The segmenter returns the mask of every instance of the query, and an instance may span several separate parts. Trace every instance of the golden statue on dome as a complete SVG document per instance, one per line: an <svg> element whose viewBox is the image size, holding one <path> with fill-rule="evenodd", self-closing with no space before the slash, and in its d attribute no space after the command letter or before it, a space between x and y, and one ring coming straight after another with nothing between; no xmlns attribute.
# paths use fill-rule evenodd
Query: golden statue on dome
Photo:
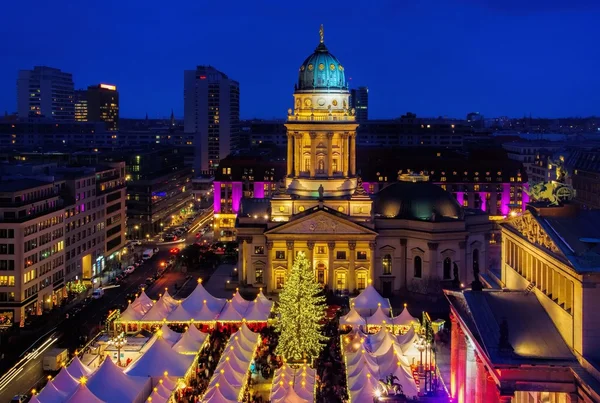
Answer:
<svg viewBox="0 0 600 403"><path fill-rule="evenodd" d="M320 43L324 43L324 28L322 23L320 26L319 35L320 33Z"/></svg>

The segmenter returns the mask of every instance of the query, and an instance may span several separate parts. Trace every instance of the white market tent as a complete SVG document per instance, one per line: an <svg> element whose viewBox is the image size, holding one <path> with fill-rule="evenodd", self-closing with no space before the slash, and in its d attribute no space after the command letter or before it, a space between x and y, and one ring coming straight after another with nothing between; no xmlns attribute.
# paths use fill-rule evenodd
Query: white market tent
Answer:
<svg viewBox="0 0 600 403"><path fill-rule="evenodd" d="M120 320L126 322L130 322L137 321L141 320L144 315L150 310L153 305L153 302L147 295L143 290L136 298L126 309L120 316Z"/></svg>
<svg viewBox="0 0 600 403"><path fill-rule="evenodd" d="M248 309L251 303L251 301L246 300L240 295L239 290L237 288L236 292L230 302L240 314L244 314Z"/></svg>
<svg viewBox="0 0 600 403"><path fill-rule="evenodd" d="M125 370L125 374L134 377L150 377L157 378L162 376L166 372L171 376L184 378L195 361L195 356L180 354L173 350L170 343L162 337L155 335L156 339L150 348Z"/></svg>
<svg viewBox="0 0 600 403"><path fill-rule="evenodd" d="M242 314L237 310L236 306L232 301L228 301L225 306L221 313L219 313L217 320L219 322L242 322Z"/></svg>
<svg viewBox="0 0 600 403"><path fill-rule="evenodd" d="M197 354L201 349L204 344L208 339L208 334L200 331L196 326L192 324L188 328L186 332L184 332L182 337L173 346L173 350L181 354Z"/></svg>
<svg viewBox="0 0 600 403"><path fill-rule="evenodd" d="M81 361L77 355L73 360L67 368L67 372L74 378L77 380L84 376L89 377L93 370L81 362Z"/></svg>
<svg viewBox="0 0 600 403"><path fill-rule="evenodd" d="M37 396L40 401L44 403L57 403L65 401L71 393L65 392L67 391L62 391L57 388L51 380L46 385Z"/></svg>
<svg viewBox="0 0 600 403"><path fill-rule="evenodd" d="M222 309L226 302L226 300L221 298L217 298L211 295L204 287L200 281L193 292L185 299L181 303L185 310L193 314L194 313L205 305L208 307L211 312L215 312L218 314Z"/></svg>
<svg viewBox="0 0 600 403"><path fill-rule="evenodd" d="M29 403L42 403L37 397L37 395L34 395L30 398Z"/></svg>
<svg viewBox="0 0 600 403"><path fill-rule="evenodd" d="M168 317L168 315L176 309L179 304L175 299L171 297L167 290L165 292L153 306L149 310L143 317L140 321L147 322L159 322Z"/></svg>
<svg viewBox="0 0 600 403"><path fill-rule="evenodd" d="M285 365L275 371L270 396L271 403L314 402L315 383L316 371L308 366L304 365L298 368L292 368L289 366Z"/></svg>
<svg viewBox="0 0 600 403"><path fill-rule="evenodd" d="M341 317L340 318L339 324L341 325L354 326L365 326L366 324L366 320L362 317L360 315L356 310L357 309L352 308L347 314Z"/></svg>
<svg viewBox="0 0 600 403"><path fill-rule="evenodd" d="M76 391L66 402L71 403L104 403L105 401L99 398L93 394L85 384L81 384ZM111 403L107 402L105 403Z"/></svg>
<svg viewBox="0 0 600 403"><path fill-rule="evenodd" d="M71 395L78 388L79 384L78 380L74 378L70 375L64 366L57 375L52 381L53 385L60 391L67 395Z"/></svg>
<svg viewBox="0 0 600 403"><path fill-rule="evenodd" d="M145 378L130 376L124 373L111 359L107 357L96 371L92 375L87 382L87 386L92 393L101 400L108 402L123 402L140 403L144 402L151 392L151 382L150 378Z"/></svg>
<svg viewBox="0 0 600 403"><path fill-rule="evenodd" d="M247 380L247 375L257 347L260 341L260 335L251 331L244 323L239 330L232 334L218 363L202 401L203 402L234 402L238 400L238 396L244 388Z"/></svg>
<svg viewBox="0 0 600 403"><path fill-rule="evenodd" d="M411 315L408 310L408 309L405 303L403 311L397 316L393 318L393 324L397 326L411 326L415 324L415 323L419 323L419 320Z"/></svg>
<svg viewBox="0 0 600 403"><path fill-rule="evenodd" d="M172 330L165 322L157 333L162 339L166 340L169 345L172 346L181 339L183 334Z"/></svg>
<svg viewBox="0 0 600 403"><path fill-rule="evenodd" d="M391 306L389 300L381 296L377 290L370 284L358 295L358 296L350 300L350 307L354 308L362 317L370 316L381 306L385 314L389 316L391 312Z"/></svg>
<svg viewBox="0 0 600 403"><path fill-rule="evenodd" d="M392 324L392 319L389 315L385 313L383 308L380 305L374 313L374 314L365 319L367 326L386 326Z"/></svg>

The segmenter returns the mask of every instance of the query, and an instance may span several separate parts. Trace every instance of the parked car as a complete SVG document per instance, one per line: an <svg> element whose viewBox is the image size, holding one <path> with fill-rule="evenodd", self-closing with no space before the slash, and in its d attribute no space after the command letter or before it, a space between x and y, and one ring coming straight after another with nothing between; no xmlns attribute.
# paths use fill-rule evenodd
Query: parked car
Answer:
<svg viewBox="0 0 600 403"><path fill-rule="evenodd" d="M137 266L132 265L130 266L128 266L124 271L124 273L129 274L133 273L135 271L136 267Z"/></svg>
<svg viewBox="0 0 600 403"><path fill-rule="evenodd" d="M27 400L27 396L25 395L16 395L12 398L11 403L23 403Z"/></svg>
<svg viewBox="0 0 600 403"><path fill-rule="evenodd" d="M92 296L93 299L99 299L103 297L104 295L104 289L100 288L98 288L93 291Z"/></svg>

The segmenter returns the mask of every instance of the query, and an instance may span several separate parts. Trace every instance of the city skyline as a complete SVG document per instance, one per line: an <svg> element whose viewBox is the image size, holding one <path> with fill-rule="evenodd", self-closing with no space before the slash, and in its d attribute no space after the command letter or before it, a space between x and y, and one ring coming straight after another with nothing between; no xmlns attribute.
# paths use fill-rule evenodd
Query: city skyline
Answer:
<svg viewBox="0 0 600 403"><path fill-rule="evenodd" d="M384 0L377 9L354 2L342 10L325 3L317 14L308 9L290 10L288 5L266 4L251 7L243 2L230 2L227 18L221 17L223 10L214 5L189 3L167 9L151 8L150 3L124 4L113 1L104 2L101 8L57 2L25 9L22 4L7 5L8 14L28 13L31 25L19 24L13 19L0 28L0 34L12 38L5 48L6 61L0 68L0 111L16 112L16 81L19 70L39 65L54 67L73 74L76 89L100 82L108 82L121 88L121 117L167 116L172 108L178 117L183 116L183 72L199 65L212 65L240 83L241 118L283 118L292 101L289 94L297 80L298 55L310 53L318 43L319 23L325 25L325 43L345 67L352 87L369 86L369 116L373 118L395 118L410 110L420 116L445 116L461 118L475 110L486 116L535 117L588 116L599 114L594 107L600 100L600 82L591 71L600 59L593 51L593 39L589 34L600 13L600 7L591 1L581 0L562 6L559 1L541 3L534 1L525 6L505 1L502 6L482 5L472 1L458 0L449 3L430 1L425 4L399 6ZM68 46L39 46L35 39L41 37L56 45L64 37L72 41ZM72 36L71 31L87 33Z"/></svg>

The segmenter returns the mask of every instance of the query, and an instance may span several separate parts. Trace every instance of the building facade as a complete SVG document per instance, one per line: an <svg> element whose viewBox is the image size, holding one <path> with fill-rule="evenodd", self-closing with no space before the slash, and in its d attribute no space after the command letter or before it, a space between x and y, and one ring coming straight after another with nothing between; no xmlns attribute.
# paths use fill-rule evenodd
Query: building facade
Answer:
<svg viewBox="0 0 600 403"><path fill-rule="evenodd" d="M351 90L350 105L355 110L356 116L357 121L364 122L368 120L368 87L363 86Z"/></svg>
<svg viewBox="0 0 600 403"><path fill-rule="evenodd" d="M231 79L223 73L210 66L199 66L194 70L185 70L184 75L184 129L185 133L194 135L195 160L194 167L196 174L205 173L211 173L219 166L219 161L227 156L232 150L236 149L239 138L239 83Z"/></svg>
<svg viewBox="0 0 600 403"><path fill-rule="evenodd" d="M243 199L236 223L241 281L253 287L266 287L267 292L276 292L284 287L287 274L298 251L306 253L314 269L317 280L330 289L342 292L352 292L363 289L371 282L386 296L403 289L426 293L440 292L443 282L457 280L467 282L473 279L473 268L487 263L487 246L492 226L485 213L464 210L448 192L433 184L397 182L373 197L366 193L357 171L357 121L349 102L350 94L345 79L344 66L328 51L321 32L321 40L315 51L301 64L294 94L294 107L288 111L286 176L283 184L270 199Z"/></svg>
<svg viewBox="0 0 600 403"><path fill-rule="evenodd" d="M44 66L35 66L33 70L20 70L17 81L17 109L19 118L39 117L43 117L60 122L68 122L74 120L74 86L72 74L63 72L61 70Z"/></svg>
<svg viewBox="0 0 600 403"><path fill-rule="evenodd" d="M106 130L110 132L114 132L119 130L119 94L115 85L105 84L100 84L93 86L89 86L87 90L79 90L75 92L75 120L85 122L104 122L106 126Z"/></svg>

